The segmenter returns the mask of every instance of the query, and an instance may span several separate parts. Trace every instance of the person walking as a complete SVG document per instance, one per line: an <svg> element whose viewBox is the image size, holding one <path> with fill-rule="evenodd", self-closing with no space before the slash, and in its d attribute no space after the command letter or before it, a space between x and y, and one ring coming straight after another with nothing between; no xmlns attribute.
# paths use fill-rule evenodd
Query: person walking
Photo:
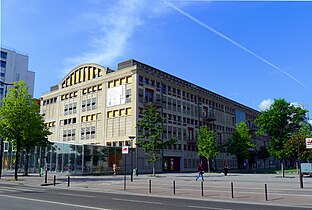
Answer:
<svg viewBox="0 0 312 210"><path fill-rule="evenodd" d="M224 175L227 176L228 172L228 167L227 162L224 162Z"/></svg>
<svg viewBox="0 0 312 210"><path fill-rule="evenodd" d="M116 176L117 174L117 164L115 162L113 165L113 176Z"/></svg>
<svg viewBox="0 0 312 210"><path fill-rule="evenodd" d="M196 177L196 182L200 176L201 177L203 182L204 180L204 175L203 177L204 172L202 166L202 164L199 164L198 167L198 175Z"/></svg>

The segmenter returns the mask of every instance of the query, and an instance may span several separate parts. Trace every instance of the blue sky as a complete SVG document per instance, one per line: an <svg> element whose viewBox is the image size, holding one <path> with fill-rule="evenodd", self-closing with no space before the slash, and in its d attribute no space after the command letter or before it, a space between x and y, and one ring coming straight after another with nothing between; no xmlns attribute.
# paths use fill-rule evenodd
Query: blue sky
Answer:
<svg viewBox="0 0 312 210"><path fill-rule="evenodd" d="M303 103L308 110L312 111L312 84L312 1L218 1L192 0L188 1L142 0L77 0L73 1L11 0L2 0L1 5L1 45L29 54L29 69L36 72L35 89L35 97L39 97L52 86L60 82L64 75L76 66L83 63L96 63L116 69L119 62L133 58L203 87L207 89L258 110L260 104L266 104L275 98L284 98L288 101Z"/></svg>

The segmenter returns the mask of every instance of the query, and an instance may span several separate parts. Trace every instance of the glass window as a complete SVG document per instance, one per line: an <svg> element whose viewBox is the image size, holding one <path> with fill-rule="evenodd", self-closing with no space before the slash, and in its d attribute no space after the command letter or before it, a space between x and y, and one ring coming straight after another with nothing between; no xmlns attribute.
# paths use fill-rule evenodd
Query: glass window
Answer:
<svg viewBox="0 0 312 210"><path fill-rule="evenodd" d="M6 66L6 61L1 60L1 67L5 68Z"/></svg>
<svg viewBox="0 0 312 210"><path fill-rule="evenodd" d="M1 72L0 75L1 77L5 77L5 73Z"/></svg>
<svg viewBox="0 0 312 210"><path fill-rule="evenodd" d="M1 51L1 58L3 59L7 59L7 52Z"/></svg>

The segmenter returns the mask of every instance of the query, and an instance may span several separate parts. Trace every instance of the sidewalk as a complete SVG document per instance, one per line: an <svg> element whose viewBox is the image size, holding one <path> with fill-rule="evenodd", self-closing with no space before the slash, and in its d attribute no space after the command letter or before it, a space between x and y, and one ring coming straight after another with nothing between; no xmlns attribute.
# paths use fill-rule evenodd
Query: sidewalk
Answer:
<svg viewBox="0 0 312 210"><path fill-rule="evenodd" d="M14 177L12 174L5 174L0 181L0 183L13 183L28 186L38 186L56 188L64 188L74 190L76 189L83 190L122 193L132 193L141 195L158 196L193 199L216 200L231 202L237 202L258 203L272 205L312 207L312 177L304 177L304 189L299 188L299 179L297 175L293 174L287 174L284 178L278 174L230 174L226 176L217 173L205 174L205 180L203 183L203 192L201 187L202 181L195 181L196 173L188 173L160 174L155 177L148 175L133 176L133 182L130 181L130 175L127 175L126 186L126 190L124 190L124 175L112 176L70 176L70 185L68 188L68 178L67 174L58 174L48 173L48 186L44 186L44 176L41 177L37 174L32 174L27 177L23 176L19 176L19 181L12 181ZM55 174L57 181L56 186L53 186L53 180ZM265 183L267 186L267 202L265 195ZM233 199L232 196L232 190L231 186L233 186ZM174 181L175 183L175 195L174 192Z"/></svg>

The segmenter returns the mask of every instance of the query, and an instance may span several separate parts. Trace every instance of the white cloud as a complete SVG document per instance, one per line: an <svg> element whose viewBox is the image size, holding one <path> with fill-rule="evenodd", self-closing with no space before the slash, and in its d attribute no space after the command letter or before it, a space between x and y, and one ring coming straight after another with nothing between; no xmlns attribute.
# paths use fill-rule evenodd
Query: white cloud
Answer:
<svg viewBox="0 0 312 210"><path fill-rule="evenodd" d="M92 15L92 19L95 23L97 28L96 32L91 35L89 40L90 50L80 55L76 55L75 57L67 58L65 62L71 66L75 66L84 63L96 63L105 65L105 66L110 64L119 56L123 55L126 49L127 44L127 40L132 36L136 28L142 24L142 21L140 17L141 13L140 12L143 6L143 0L120 0L109 7L101 10L96 15Z"/></svg>
<svg viewBox="0 0 312 210"><path fill-rule="evenodd" d="M132 0L119 0L109 4L104 4L103 0L94 0L93 3L104 8L99 8L98 11L91 11L90 15L85 15L95 23L95 26L89 26L97 30L89 36L90 40L88 40L89 46L89 50L81 54L70 57L65 59L65 67L62 74L66 74L72 68L83 63L95 63L107 66L115 64L116 60L117 59L127 53L128 48L130 45L129 41L138 29L143 27L144 24L147 24L147 19L152 18L156 18L168 13L168 10L173 11L160 1Z"/></svg>
<svg viewBox="0 0 312 210"><path fill-rule="evenodd" d="M271 105L272 105L274 101L271 99L266 99L262 101L259 105L259 106L260 111L263 111L269 109Z"/></svg>

